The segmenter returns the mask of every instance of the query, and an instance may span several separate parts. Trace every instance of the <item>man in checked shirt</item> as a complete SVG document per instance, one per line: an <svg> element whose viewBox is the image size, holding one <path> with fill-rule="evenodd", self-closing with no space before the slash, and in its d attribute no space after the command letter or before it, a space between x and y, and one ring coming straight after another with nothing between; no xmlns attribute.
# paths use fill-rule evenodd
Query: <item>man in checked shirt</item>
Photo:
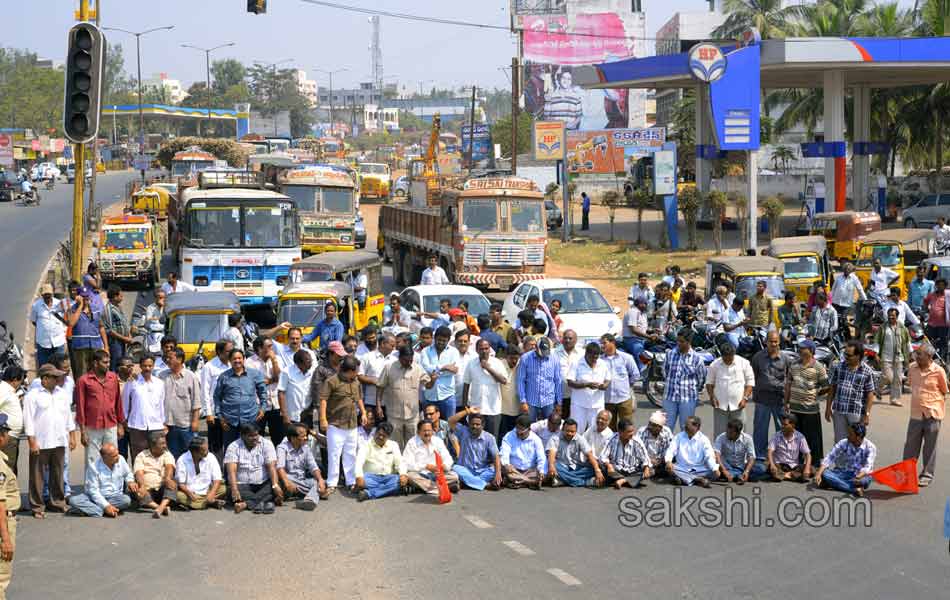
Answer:
<svg viewBox="0 0 950 600"><path fill-rule="evenodd" d="M667 351L664 367L666 386L663 408L666 414L670 428L674 429L679 418L681 428L685 429L686 419L694 415L698 400L698 395L706 379L707 369L701 356L691 348L691 329L682 329L677 336L677 347Z"/></svg>

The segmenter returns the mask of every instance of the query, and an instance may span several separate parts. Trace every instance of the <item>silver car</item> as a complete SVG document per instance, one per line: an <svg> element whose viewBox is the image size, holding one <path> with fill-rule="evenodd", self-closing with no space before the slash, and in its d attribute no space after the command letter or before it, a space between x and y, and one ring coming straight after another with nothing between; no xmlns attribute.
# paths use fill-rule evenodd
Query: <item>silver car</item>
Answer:
<svg viewBox="0 0 950 600"><path fill-rule="evenodd" d="M905 228L929 228L935 225L938 217L943 217L950 222L950 193L943 193L939 194L928 194L922 197L917 203L903 210L902 216L903 222Z"/></svg>

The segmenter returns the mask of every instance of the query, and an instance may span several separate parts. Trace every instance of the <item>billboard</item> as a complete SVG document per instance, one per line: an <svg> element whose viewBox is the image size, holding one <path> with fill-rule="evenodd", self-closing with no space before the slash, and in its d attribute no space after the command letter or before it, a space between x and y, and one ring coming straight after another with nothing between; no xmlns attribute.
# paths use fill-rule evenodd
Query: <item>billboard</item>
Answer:
<svg viewBox="0 0 950 600"><path fill-rule="evenodd" d="M612 174L628 172L635 166L636 161L661 149L666 139L666 131L663 126L643 129L617 129L568 132L566 148L569 174Z"/></svg>
<svg viewBox="0 0 950 600"><path fill-rule="evenodd" d="M472 161L476 164L483 161L489 160L492 156L492 145L491 140L490 125L486 124L475 124L473 136L471 126L466 125L461 128L461 152L464 162L467 164L469 153L470 142L474 141L474 150L472 153Z"/></svg>
<svg viewBox="0 0 950 600"><path fill-rule="evenodd" d="M11 137L5 134L0 134L0 166L13 166L14 162L14 152Z"/></svg>
<svg viewBox="0 0 950 600"><path fill-rule="evenodd" d="M566 10L567 0L512 0L512 14L518 15L535 14L554 14L559 13L563 14Z"/></svg>
<svg viewBox="0 0 950 600"><path fill-rule="evenodd" d="M565 156L565 130L564 123L559 121L553 121L549 122L541 121L535 121L533 125L533 152L535 161L558 160L563 160Z"/></svg>

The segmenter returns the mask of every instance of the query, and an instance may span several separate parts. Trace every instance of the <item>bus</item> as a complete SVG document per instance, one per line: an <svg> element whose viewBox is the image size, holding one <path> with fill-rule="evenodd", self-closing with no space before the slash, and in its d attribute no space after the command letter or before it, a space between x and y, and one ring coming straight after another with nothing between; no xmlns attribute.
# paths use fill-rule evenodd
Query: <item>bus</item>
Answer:
<svg viewBox="0 0 950 600"><path fill-rule="evenodd" d="M279 190L296 203L301 223L301 241L302 251L306 255L335 250L355 250L355 224L358 206L357 201L359 191L348 168L333 165L316 164L302 166L282 171L278 177Z"/></svg>
<svg viewBox="0 0 950 600"><path fill-rule="evenodd" d="M234 292L243 305L274 305L280 290L287 283L291 265L301 260L298 214L294 202L288 196L266 189L261 173L245 171L205 171L198 174L198 186L183 191L183 214L179 242L180 278L200 291L224 290Z"/></svg>

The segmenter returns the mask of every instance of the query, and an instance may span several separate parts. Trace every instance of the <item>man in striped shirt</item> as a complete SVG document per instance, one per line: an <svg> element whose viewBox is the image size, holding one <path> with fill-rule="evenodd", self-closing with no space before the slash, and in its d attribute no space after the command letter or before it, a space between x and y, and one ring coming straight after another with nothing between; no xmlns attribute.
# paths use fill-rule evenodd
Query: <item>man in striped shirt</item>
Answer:
<svg viewBox="0 0 950 600"><path fill-rule="evenodd" d="M536 350L523 355L517 367L516 376L517 393L522 405L522 412L526 412L532 422L548 418L552 412L560 409L563 380L559 361L551 356L551 340L545 337L538 339Z"/></svg>
<svg viewBox="0 0 950 600"><path fill-rule="evenodd" d="M677 334L677 347L667 351L664 367L666 379L666 387L663 408L666 413L670 429L675 428L678 419L683 430L685 430L686 419L694 415L698 400L698 395L706 379L707 370L704 361L691 347L691 330L685 328Z"/></svg>

